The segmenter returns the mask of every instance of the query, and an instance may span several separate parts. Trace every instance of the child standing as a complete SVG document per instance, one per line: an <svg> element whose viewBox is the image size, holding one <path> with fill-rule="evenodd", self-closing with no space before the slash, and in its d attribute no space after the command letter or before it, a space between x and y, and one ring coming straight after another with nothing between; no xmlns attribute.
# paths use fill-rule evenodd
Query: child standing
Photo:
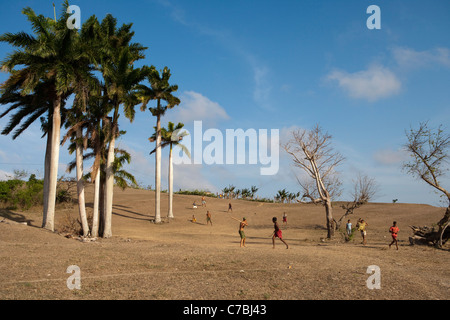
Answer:
<svg viewBox="0 0 450 320"><path fill-rule="evenodd" d="M208 223L210 223L212 227L212 225L211 214L208 210L206 214L206 221L208 226Z"/></svg>
<svg viewBox="0 0 450 320"><path fill-rule="evenodd" d="M242 221L238 221L240 222L239 227L239 234L241 239L240 242L240 247L245 247L245 243L246 237L244 232L244 228L249 225L248 224L245 217L244 217Z"/></svg>
<svg viewBox="0 0 450 320"><path fill-rule="evenodd" d="M201 200L202 204L202 208L203 206L206 207L206 203L205 196L202 196Z"/></svg>
<svg viewBox="0 0 450 320"><path fill-rule="evenodd" d="M346 228L347 236L350 236L352 233L352 224L350 219L349 219L346 225Z"/></svg>
<svg viewBox="0 0 450 320"><path fill-rule="evenodd" d="M287 224L287 215L285 211L283 214L283 224Z"/></svg>
<svg viewBox="0 0 450 320"><path fill-rule="evenodd" d="M361 233L361 235L363 239L362 245L366 245L366 234L367 236L366 228L368 225L369 224L362 219L359 222L359 227L358 229Z"/></svg>

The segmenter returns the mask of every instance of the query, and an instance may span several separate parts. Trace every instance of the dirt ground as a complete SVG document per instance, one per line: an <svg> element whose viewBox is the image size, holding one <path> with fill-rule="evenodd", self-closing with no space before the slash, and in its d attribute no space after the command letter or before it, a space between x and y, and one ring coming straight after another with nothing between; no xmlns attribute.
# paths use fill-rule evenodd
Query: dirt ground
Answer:
<svg viewBox="0 0 450 320"><path fill-rule="evenodd" d="M354 226L359 216L367 221L367 245L361 245L361 235L357 234L351 242L345 242L339 233L331 240L326 240L325 213L322 207L305 204L277 204L232 200L233 212L227 214L228 200L208 198L206 207L192 208L192 202L202 203L199 196L174 195L174 219L157 225L153 223L154 193L146 190L116 189L114 195L113 218L113 238L86 242L67 238L40 228L42 217L41 208L36 208L25 212L1 210L0 215L14 221L29 224L0 223L0 299L120 299L183 300L269 300L378 299L421 300L450 298L450 254L448 245L443 251L423 246L410 246L408 238L412 233L408 225L432 225L442 217L444 209L426 205L404 204L369 204L356 211L350 218ZM380 267L381 289L368 289L366 282L371 275L366 271L372 264ZM65 271L73 264L80 268L81 289L70 290L66 283L71 274ZM56 215L56 229L60 229L68 215L77 217L77 207L58 207ZM275 250L272 247L273 215L277 217L289 250L277 239ZM393 220L398 221L399 230L399 250L387 249L391 239L388 230ZM245 249L239 246L238 222L229 216L240 219L245 216L249 224L246 230L247 240ZM167 210L167 194L162 194L161 216L165 217ZM92 187L87 188L88 210L92 210ZM212 213L212 226L206 224L206 209ZM334 216L338 219L344 211L335 205ZM283 211L287 213L288 225L282 223ZM194 214L197 220L196 224L190 221Z"/></svg>

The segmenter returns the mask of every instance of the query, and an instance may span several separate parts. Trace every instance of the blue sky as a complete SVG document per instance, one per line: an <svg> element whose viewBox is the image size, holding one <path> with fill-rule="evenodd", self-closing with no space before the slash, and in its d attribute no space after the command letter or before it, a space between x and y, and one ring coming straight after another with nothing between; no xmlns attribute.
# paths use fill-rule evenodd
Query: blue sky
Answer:
<svg viewBox="0 0 450 320"><path fill-rule="evenodd" d="M94 13L100 20L109 12L122 23L133 22L134 40L148 47L143 64L153 65L160 69L167 65L172 71L172 82L179 85L178 95L182 101L180 106L167 112L163 121L182 121L192 135L193 120L203 120L203 129L216 128L224 133L226 129L279 129L281 142L287 141L290 130L298 128L311 129L317 122L333 136L334 147L347 159L339 169L344 185L343 199L348 198L352 181L360 171L377 180L380 190L375 201L388 202L398 198L400 202L439 204L439 196L423 183L402 172L401 165L407 158L401 147L406 141L405 130L426 120L433 126L450 123L450 37L450 1L349 0L341 1L227 1L211 0L85 1L70 1L80 7L82 23ZM182 165L175 167L175 188L220 190L231 183L241 189L256 184L260 196L271 197L280 189L286 188L293 193L300 190L294 177L300 171L292 166L290 158L280 149L280 169L276 176L260 176L259 165ZM156 122L149 112L138 112L132 125L122 117L120 126L128 133L120 138L119 146L128 150L134 157L128 168L142 185L154 185L154 159L147 153L155 147L147 141ZM38 123L14 141L8 136L0 136L0 174L11 173L13 169L22 168L42 175L45 143ZM0 33L31 30L20 10L27 6L44 15L53 16L52 1L26 1L2 2ZM370 30L366 27L367 7L374 4L381 8L381 30ZM72 158L63 146L60 157L61 167L60 174L64 174L65 166ZM0 58L4 58L12 48L0 43ZM166 185L167 161L163 162L163 189ZM445 178L442 184L450 189L450 179ZM7 123L8 117L0 120L0 129ZM0 81L4 81L8 74L0 73ZM61 1L54 1L59 13ZM162 155L167 159L167 150Z"/></svg>

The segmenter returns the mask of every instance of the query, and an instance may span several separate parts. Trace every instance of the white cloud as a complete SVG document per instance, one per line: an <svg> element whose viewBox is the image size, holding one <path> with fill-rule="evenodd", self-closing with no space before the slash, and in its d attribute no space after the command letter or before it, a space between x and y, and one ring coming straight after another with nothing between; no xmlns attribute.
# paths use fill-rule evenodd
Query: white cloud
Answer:
<svg viewBox="0 0 450 320"><path fill-rule="evenodd" d="M376 151L373 155L374 160L378 163L384 165L395 165L399 164L407 159L407 155L405 151L401 149L397 150L389 149L383 149Z"/></svg>
<svg viewBox="0 0 450 320"><path fill-rule="evenodd" d="M13 173L4 171L0 169L0 181L4 181L10 179L10 177L13 177L14 175Z"/></svg>
<svg viewBox="0 0 450 320"><path fill-rule="evenodd" d="M401 88L401 82L391 70L379 65L372 65L366 70L364 70L353 73L349 73L345 71L336 70L330 73L327 77L328 80L336 80L339 86L347 92L351 98L364 99L371 102L397 94Z"/></svg>
<svg viewBox="0 0 450 320"><path fill-rule="evenodd" d="M225 109L216 102L212 101L208 98L199 93L192 91L186 91L180 96L181 102L180 106L176 108L171 116L176 122L188 123L197 120L201 120L205 124L213 126L217 121L230 119L229 115L226 113Z"/></svg>
<svg viewBox="0 0 450 320"><path fill-rule="evenodd" d="M404 47L395 47L392 51L393 56L398 65L403 68L408 68L408 69L427 66L432 65L441 65L446 67L450 67L450 49L446 48L438 48L422 51L416 51L416 50Z"/></svg>

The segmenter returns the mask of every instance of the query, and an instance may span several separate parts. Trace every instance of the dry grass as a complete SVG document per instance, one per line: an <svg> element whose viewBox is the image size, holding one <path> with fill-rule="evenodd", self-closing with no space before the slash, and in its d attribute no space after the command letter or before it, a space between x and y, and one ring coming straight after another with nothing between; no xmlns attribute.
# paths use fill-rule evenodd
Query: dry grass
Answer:
<svg viewBox="0 0 450 320"><path fill-rule="evenodd" d="M441 218L443 209L425 205L397 204L368 204L350 217L354 224L360 216L369 223L367 245L363 246L359 235L347 243L338 234L332 241L322 240L326 236L324 210L318 206L299 204L273 204L232 200L233 216L237 218L247 217L247 248L239 248L238 223L227 215L228 200L207 198L207 208L191 209L195 196L175 195L175 219L158 225L151 223L154 204L153 192L142 190L115 190L113 214L113 238L84 243L80 241L66 238L39 228L42 218L39 208L25 212L2 212L1 215L19 221L28 221L29 226L0 223L0 299L182 299L190 300L213 299L276 299L450 299L449 251L409 245L408 238L411 234L408 225L430 225ZM370 290L366 287L367 269L371 264L381 267L381 290ZM69 290L65 284L69 275L65 271L72 264L81 268L81 290ZM272 250L272 216L277 216L290 249L286 250L280 240ZM388 230L393 220L397 221L400 228L399 238L400 250L388 249L390 238ZM61 208L57 210L56 227L61 230L67 215L77 217L77 208ZM212 212L213 227L206 225L206 209ZM167 209L167 194L162 194L162 212L164 216ZM288 226L283 226L280 219L284 211L288 213ZM339 217L343 210L335 206L335 216ZM90 185L87 194L88 201L92 197ZM194 213L198 223L189 222ZM88 202L88 210L92 210L92 204Z"/></svg>

